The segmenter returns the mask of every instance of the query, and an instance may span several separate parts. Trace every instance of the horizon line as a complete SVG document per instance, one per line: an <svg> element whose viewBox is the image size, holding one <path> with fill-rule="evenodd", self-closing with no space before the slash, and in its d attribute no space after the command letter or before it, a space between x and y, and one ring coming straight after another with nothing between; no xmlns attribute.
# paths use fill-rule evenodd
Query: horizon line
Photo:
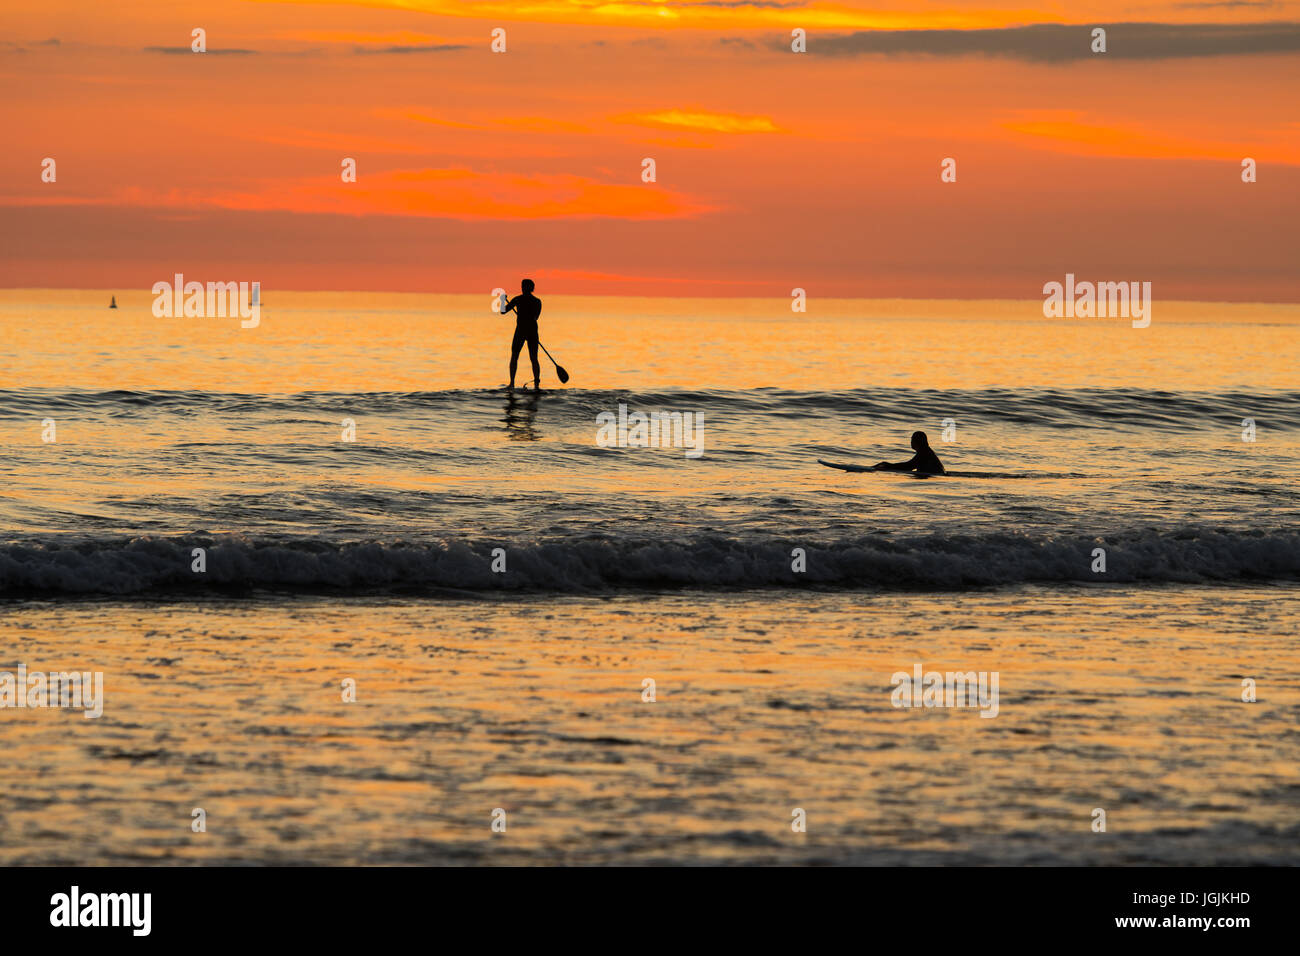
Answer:
<svg viewBox="0 0 1300 956"><path fill-rule="evenodd" d="M878 295L807 295L808 299L851 301L946 302L1041 302L1043 292L1027 296L966 296L944 295L922 296ZM438 296L491 296L491 291L476 290L472 291L370 289L276 288L272 292L295 294L324 294ZM678 294L666 295L614 293L567 292L550 289L547 294L575 298L668 299L752 299L756 300L789 299L789 294L724 295ZM154 295L151 289L134 287L18 286L0 285L0 292L78 292L107 294L111 295L140 292L146 295ZM1300 300L1265 299L1187 299L1170 298L1159 300L1168 304L1254 305L1270 306L1300 306ZM264 297L268 290L261 288Z"/></svg>

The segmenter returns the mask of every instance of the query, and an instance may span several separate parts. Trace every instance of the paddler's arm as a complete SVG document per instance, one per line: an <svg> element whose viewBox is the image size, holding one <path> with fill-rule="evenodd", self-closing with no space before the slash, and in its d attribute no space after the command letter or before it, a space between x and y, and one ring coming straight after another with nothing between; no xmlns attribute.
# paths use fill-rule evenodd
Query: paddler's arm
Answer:
<svg viewBox="0 0 1300 956"><path fill-rule="evenodd" d="M917 455L910 460L902 463L895 463L881 462L873 466L874 470L885 471L893 471L906 472L914 470L917 466Z"/></svg>

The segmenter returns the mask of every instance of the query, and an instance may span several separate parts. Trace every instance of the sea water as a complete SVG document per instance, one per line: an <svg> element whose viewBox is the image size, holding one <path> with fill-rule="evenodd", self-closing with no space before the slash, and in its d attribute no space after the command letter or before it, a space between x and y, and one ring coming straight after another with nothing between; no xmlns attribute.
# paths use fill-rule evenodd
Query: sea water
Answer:
<svg viewBox="0 0 1300 956"><path fill-rule="evenodd" d="M1297 622L1300 618L1300 400L1296 306L1161 303L1154 321L1044 319L1040 302L811 301L805 314L778 300L663 300L544 296L541 340L573 377L562 389L543 354L543 394L502 392L513 320L495 314L493 297L266 292L258 328L229 319L154 319L147 292L0 292L0 617L7 670L103 672L103 715L92 721L63 708L0 709L9 769L0 785L0 861L21 862L965 862L1296 862L1300 819ZM998 712L891 705L892 675L922 669L998 674ZM694 416L704 448L600 442L600 424L626 412ZM843 473L816 462L905 461L916 429L926 430L950 477Z"/></svg>

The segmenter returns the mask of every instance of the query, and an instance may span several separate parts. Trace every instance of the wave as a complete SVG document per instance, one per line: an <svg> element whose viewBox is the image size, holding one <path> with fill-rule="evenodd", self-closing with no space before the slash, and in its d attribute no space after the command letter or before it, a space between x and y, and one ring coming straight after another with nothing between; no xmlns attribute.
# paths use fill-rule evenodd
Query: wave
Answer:
<svg viewBox="0 0 1300 956"><path fill-rule="evenodd" d="M53 389L22 388L0 390L0 418L24 418L36 413L100 413L115 417L149 414L191 415L196 411L231 417L275 412L332 415L342 410L362 408L369 414L427 414L431 411L499 409L502 403L551 409L558 415L590 420L596 412L616 410L620 401L635 409L671 408L721 416L774 416L785 419L814 418L829 415L868 416L879 420L908 422L953 416L964 421L985 420L1054 428L1158 429L1175 431L1240 426L1242 417L1253 418L1262 429L1300 429L1300 392L1176 392L1136 388L917 389L871 388L817 391L764 388L741 390L660 390L654 391L559 389L537 395L521 391L509 396L498 389L462 389L420 392L307 392L288 394L246 394L200 391L64 391Z"/></svg>
<svg viewBox="0 0 1300 956"><path fill-rule="evenodd" d="M891 590L978 588L1036 583L1145 584L1300 580L1300 532L1183 528L1175 530L1142 529L1095 538L1010 533L900 537L868 536L826 541L769 538L750 541L713 535L664 540L587 537L520 544L458 540L431 542L391 541L328 542L316 539L277 539L206 535L15 542L0 545L0 594L8 597L98 595L126 597L205 592L295 591L341 593L389 592L444 593L527 592L592 593L624 589L857 588ZM1098 547L1105 550L1105 573L1092 571ZM505 572L492 570L496 548L504 550ZM805 571L793 571L797 549L804 549ZM195 571L196 549L203 549L206 570Z"/></svg>

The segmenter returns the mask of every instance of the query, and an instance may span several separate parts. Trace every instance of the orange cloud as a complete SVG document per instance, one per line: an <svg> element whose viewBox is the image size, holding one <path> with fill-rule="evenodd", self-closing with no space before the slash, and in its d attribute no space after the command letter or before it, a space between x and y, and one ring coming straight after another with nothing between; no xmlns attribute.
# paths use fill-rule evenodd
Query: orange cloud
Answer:
<svg viewBox="0 0 1300 956"><path fill-rule="evenodd" d="M1289 124L1283 128L1235 139L1231 142L1216 142L1168 133L1157 133L1138 126L1107 125L1085 122L1078 112L1045 112L1001 124L1004 129L1036 139L1045 147L1074 154L1157 159L1206 159L1238 161L1246 156L1292 165L1300 165L1300 124Z"/></svg>
<svg viewBox="0 0 1300 956"><path fill-rule="evenodd" d="M489 20L641 27L751 30L777 27L815 29L934 29L985 28L1035 23L1060 18L1042 10L985 8L881 11L866 4L811 2L776 6L769 2L725 4L670 0L621 0L531 0L521 3L504 0L294 0L301 3L328 3L414 11L442 16Z"/></svg>
<svg viewBox="0 0 1300 956"><path fill-rule="evenodd" d="M569 121L560 120L544 117L508 117L495 120L496 124L502 127L512 129L520 129L532 132L566 132L587 133L592 132L591 127Z"/></svg>
<svg viewBox="0 0 1300 956"><path fill-rule="evenodd" d="M467 122L447 119L417 110L386 107L374 110L374 115L384 118L404 120L448 128L481 131L496 129L518 129L534 132L567 132L588 133L593 131L590 126L569 121L537 116L515 117L503 117L477 122Z"/></svg>
<svg viewBox="0 0 1300 956"><path fill-rule="evenodd" d="M280 38L317 43L333 43L355 45L390 45L397 46L435 44L453 42L436 36L412 31L400 31L380 33L341 29L317 29L315 30L295 30L279 31L274 35Z"/></svg>
<svg viewBox="0 0 1300 956"><path fill-rule="evenodd" d="M188 189L156 191L135 187L116 192L111 198L29 197L0 198L0 204L24 205L117 204L155 208L215 208L319 214L409 216L478 220L524 220L602 218L637 220L689 218L713 211L713 207L686 196L654 185L608 183L577 175L533 175L479 172L463 168L382 171L364 176L358 183L345 183L338 177L320 177L293 183L268 182L255 189L212 193Z"/></svg>
<svg viewBox="0 0 1300 956"><path fill-rule="evenodd" d="M373 111L375 115L385 118L407 120L425 124L449 128L469 130L483 130L489 128L482 123L471 123L444 119L430 114L417 111L392 108L380 108Z"/></svg>
<svg viewBox="0 0 1300 956"><path fill-rule="evenodd" d="M538 269L533 273L539 278L586 282L640 284L661 287L666 284L698 285L700 279L695 276L647 275L614 273L580 269ZM734 279L727 279L710 277L709 282L719 285L743 287L753 287L752 278Z"/></svg>
<svg viewBox="0 0 1300 956"><path fill-rule="evenodd" d="M768 117L681 110L671 109L651 113L629 114L612 118L617 122L675 129L685 129L702 132L737 133L773 133L784 131Z"/></svg>
<svg viewBox="0 0 1300 956"><path fill-rule="evenodd" d="M238 131L234 134L240 138L258 142L308 149L333 151L343 155L355 155L359 153L383 154L406 153L428 153L428 146L424 144L362 136L352 133L342 134L292 127L278 127L274 133L257 132L253 133Z"/></svg>

